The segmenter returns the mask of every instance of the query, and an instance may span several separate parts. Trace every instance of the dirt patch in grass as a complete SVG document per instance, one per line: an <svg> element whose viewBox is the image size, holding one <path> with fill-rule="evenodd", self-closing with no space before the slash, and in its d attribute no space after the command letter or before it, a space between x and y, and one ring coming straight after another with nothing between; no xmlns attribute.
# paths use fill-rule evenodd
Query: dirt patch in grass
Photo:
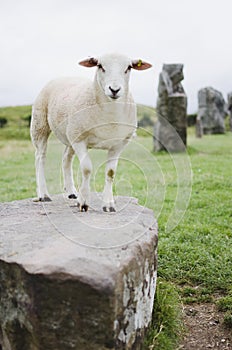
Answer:
<svg viewBox="0 0 232 350"><path fill-rule="evenodd" d="M186 305L183 310L184 323L186 327L186 334L181 344L178 348L180 350L205 350L209 349L232 350L232 332L231 328L224 327L223 320L224 313L218 311L216 305L212 303L204 303L200 304Z"/></svg>

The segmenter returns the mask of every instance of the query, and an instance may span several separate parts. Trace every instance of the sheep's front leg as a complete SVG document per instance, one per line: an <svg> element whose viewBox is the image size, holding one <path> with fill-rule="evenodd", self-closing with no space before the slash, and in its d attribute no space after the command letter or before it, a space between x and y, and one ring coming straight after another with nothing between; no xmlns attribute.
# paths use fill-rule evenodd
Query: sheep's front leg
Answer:
<svg viewBox="0 0 232 350"><path fill-rule="evenodd" d="M80 161L80 165L82 176L82 182L81 186L79 190L78 199L78 206L81 212L82 211L87 211L89 207L90 197L90 178L92 170L92 165L85 142L80 142L72 145L73 148Z"/></svg>
<svg viewBox="0 0 232 350"><path fill-rule="evenodd" d="M113 183L116 172L116 170L120 153L121 153L121 149L116 149L118 150L109 150L105 173L105 185L103 193L103 211L108 212L115 212L115 204L113 196Z"/></svg>
<svg viewBox="0 0 232 350"><path fill-rule="evenodd" d="M66 147L63 154L63 159L62 163L64 182L64 188L68 195L68 198L73 199L73 198L77 198L77 192L74 184L73 177L72 164L74 153L74 151L72 147L66 146Z"/></svg>

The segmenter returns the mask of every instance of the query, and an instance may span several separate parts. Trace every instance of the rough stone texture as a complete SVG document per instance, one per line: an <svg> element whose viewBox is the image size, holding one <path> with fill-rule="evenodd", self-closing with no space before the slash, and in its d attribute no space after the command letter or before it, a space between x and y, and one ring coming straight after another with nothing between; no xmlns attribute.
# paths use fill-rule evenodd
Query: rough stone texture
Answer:
<svg viewBox="0 0 232 350"><path fill-rule="evenodd" d="M232 93L231 91L228 95L228 109L230 116L229 122L230 124L230 131L232 131Z"/></svg>
<svg viewBox="0 0 232 350"><path fill-rule="evenodd" d="M92 194L93 207L86 213L78 212L75 201L66 199L63 195L55 195L52 202L35 203L31 199L0 204L0 216L1 220L0 235L0 341L3 350L59 350L74 349L83 350L128 349L141 349L144 334L151 320L157 273L157 225L151 210L138 205L135 199L126 197L118 197L116 202L118 211L114 213L102 213L100 194Z"/></svg>
<svg viewBox="0 0 232 350"><path fill-rule="evenodd" d="M181 82L184 78L183 73L183 64L164 64L163 67L162 72L160 73L158 90L157 111L158 120L154 127L154 147L155 151L165 150L171 152L185 151L187 139L187 97L182 86Z"/></svg>
<svg viewBox="0 0 232 350"><path fill-rule="evenodd" d="M207 87L202 89L198 93L198 113L197 118L199 130L201 130L201 132L198 131L197 134L200 138L201 134L220 134L225 133L225 127L224 120L227 114L226 104L222 94L218 91L211 87ZM199 123L201 124L199 127Z"/></svg>

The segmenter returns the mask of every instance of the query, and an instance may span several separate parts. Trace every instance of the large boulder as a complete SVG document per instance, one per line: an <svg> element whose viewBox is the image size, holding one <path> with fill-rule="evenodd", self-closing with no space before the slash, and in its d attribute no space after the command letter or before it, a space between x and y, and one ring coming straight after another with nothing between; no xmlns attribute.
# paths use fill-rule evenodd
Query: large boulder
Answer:
<svg viewBox="0 0 232 350"><path fill-rule="evenodd" d="M1 221L0 238L0 347L4 350L64 350L68 349L85 350L130 349L140 349L146 331L151 321L157 274L157 224L151 210L138 205L135 199L126 197L117 197L117 213L105 213L101 211L100 194L92 194L93 207L86 213L79 212L74 202L66 199L61 195L54 196L53 201L45 203L34 203L31 199L0 204L0 215Z"/></svg>
<svg viewBox="0 0 232 350"><path fill-rule="evenodd" d="M157 151L165 150L171 152L184 151L187 141L187 98L181 82L184 78L183 71L183 64L164 64L162 71L159 76L158 95L156 112L158 120L154 127L154 150Z"/></svg>
<svg viewBox="0 0 232 350"><path fill-rule="evenodd" d="M232 131L232 92L231 92L229 93L228 94L228 109L230 116L229 122L230 126L230 131Z"/></svg>
<svg viewBox="0 0 232 350"><path fill-rule="evenodd" d="M199 90L198 95L198 110L197 119L199 128L203 134L221 134L225 133L225 125L224 120L227 115L226 103L221 92L218 91L211 87L206 87ZM198 131L199 136L201 136Z"/></svg>

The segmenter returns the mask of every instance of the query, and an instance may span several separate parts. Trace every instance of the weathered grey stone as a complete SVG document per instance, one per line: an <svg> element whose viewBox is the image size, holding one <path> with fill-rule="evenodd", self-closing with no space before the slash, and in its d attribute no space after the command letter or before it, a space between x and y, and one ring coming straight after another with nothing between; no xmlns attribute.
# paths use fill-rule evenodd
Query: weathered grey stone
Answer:
<svg viewBox="0 0 232 350"><path fill-rule="evenodd" d="M230 116L229 122L230 126L230 131L232 131L232 93L231 91L228 95L228 109Z"/></svg>
<svg viewBox="0 0 232 350"><path fill-rule="evenodd" d="M156 151L165 150L172 152L184 151L187 140L187 97L182 86L181 82L184 78L183 73L183 64L164 64L163 67L162 72L160 73L158 89L157 112L158 120L154 127L154 148Z"/></svg>
<svg viewBox="0 0 232 350"><path fill-rule="evenodd" d="M203 134L220 134L225 133L225 125L224 120L227 114L226 105L225 101L222 94L218 91L211 87L207 87L202 89L198 91L198 113L197 117L198 125L201 124L200 128ZM198 135L201 136L203 135Z"/></svg>
<svg viewBox="0 0 232 350"><path fill-rule="evenodd" d="M157 259L157 225L151 210L138 205L135 199L126 197L118 197L116 202L118 211L114 213L105 213L101 211L100 194L92 194L93 207L86 213L78 212L75 202L66 199L61 195L54 196L52 202L34 203L31 199L0 204L0 216L1 220L0 235L0 341L3 350L59 350L74 349L79 350L140 349L145 332L151 320L156 281Z"/></svg>

